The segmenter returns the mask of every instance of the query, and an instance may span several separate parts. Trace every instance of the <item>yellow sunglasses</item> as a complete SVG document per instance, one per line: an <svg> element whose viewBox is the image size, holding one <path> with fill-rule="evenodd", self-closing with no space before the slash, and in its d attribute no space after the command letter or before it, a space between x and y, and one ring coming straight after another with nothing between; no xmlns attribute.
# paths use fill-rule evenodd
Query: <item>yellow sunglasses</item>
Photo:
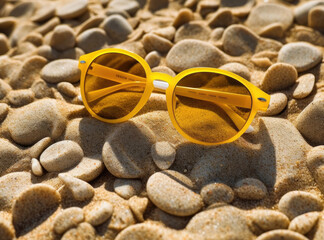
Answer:
<svg viewBox="0 0 324 240"><path fill-rule="evenodd" d="M269 104L270 96L243 78L231 72L214 68L192 68L181 72L174 77L164 73L152 72L147 62L137 54L121 49L112 48L100 50L81 56L79 60L79 67L81 71L81 79L80 83L82 99L86 108L92 116L102 121L110 123L119 123L129 119L139 112L148 100L153 91L166 94L167 108L174 127L186 138L195 143L206 145L216 145L234 141L247 131L257 111L266 111Z"/></svg>

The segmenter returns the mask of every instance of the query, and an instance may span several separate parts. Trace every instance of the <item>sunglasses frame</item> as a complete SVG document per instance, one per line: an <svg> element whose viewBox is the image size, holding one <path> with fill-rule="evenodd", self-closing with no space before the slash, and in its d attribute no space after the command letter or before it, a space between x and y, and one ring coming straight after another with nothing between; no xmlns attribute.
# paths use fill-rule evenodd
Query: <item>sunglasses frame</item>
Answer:
<svg viewBox="0 0 324 240"><path fill-rule="evenodd" d="M231 72L215 68L200 67L187 69L181 72L174 77L164 73L152 72L150 67L146 61L143 58L136 54L123 49L113 48L104 49L89 53L81 56L79 60L79 68L81 71L81 75L80 84L81 94L84 105L92 117L107 123L120 123L128 120L137 114L147 102L151 94L154 90L154 80L160 80L168 83L168 86L165 91L168 112L172 123L178 132L183 136L192 142L204 145L217 145L231 142L237 139L247 130L258 111L266 111L270 101L270 96L243 78ZM194 73L198 73L201 72L208 72L225 75L238 81L247 88L250 94L252 106L250 114L244 126L232 137L224 141L215 143L205 142L195 139L190 136L180 128L175 117L173 106L173 101L175 88L179 82L181 80L186 76ZM142 66L146 74L146 85L142 97L133 110L127 115L118 119L109 119L103 118L96 114L90 107L85 96L85 81L88 70L89 67L96 58L107 53L118 53L126 55L138 61Z"/></svg>

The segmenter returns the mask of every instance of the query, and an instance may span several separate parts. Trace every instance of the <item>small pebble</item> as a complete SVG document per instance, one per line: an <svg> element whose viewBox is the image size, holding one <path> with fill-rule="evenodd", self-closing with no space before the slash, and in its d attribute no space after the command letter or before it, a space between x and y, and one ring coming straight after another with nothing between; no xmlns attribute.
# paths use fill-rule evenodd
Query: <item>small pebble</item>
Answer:
<svg viewBox="0 0 324 240"><path fill-rule="evenodd" d="M312 91L314 87L315 83L315 77L313 74L309 73L303 75L297 79L297 86L294 91L293 93L293 97L297 99L301 99L307 97Z"/></svg>
<svg viewBox="0 0 324 240"><path fill-rule="evenodd" d="M14 235L15 235L12 229L9 224L6 220L0 218L0 236L1 236L3 240L10 240L14 239Z"/></svg>
<svg viewBox="0 0 324 240"><path fill-rule="evenodd" d="M36 176L41 176L43 175L43 171L42 167L40 163L36 158L32 158L31 163L31 169L32 173Z"/></svg>
<svg viewBox="0 0 324 240"><path fill-rule="evenodd" d="M165 170L163 171L154 173L148 180L146 188L149 199L158 207L164 211L170 214L178 216L188 216L193 214L199 211L203 205L202 198L191 189L193 185L190 179L178 172L170 170ZM186 196L185 198L182 196Z"/></svg>
<svg viewBox="0 0 324 240"><path fill-rule="evenodd" d="M175 34L174 41L176 43L184 39L195 39L199 40L206 41L209 39L211 33L211 29L202 22L196 22L193 21L185 24L184 24L180 27L178 29Z"/></svg>
<svg viewBox="0 0 324 240"><path fill-rule="evenodd" d="M6 82L1 79L0 80L0 100L4 98L9 92L12 89L10 85Z"/></svg>
<svg viewBox="0 0 324 240"><path fill-rule="evenodd" d="M114 9L121 10L125 11L131 15L133 15L139 10L140 6L138 1L134 0L113 0L109 3L108 7Z"/></svg>
<svg viewBox="0 0 324 240"><path fill-rule="evenodd" d="M306 237L298 233L289 230L285 230L281 229L279 230L275 230L264 233L256 238L256 240L275 240L279 239L296 240L309 240Z"/></svg>
<svg viewBox="0 0 324 240"><path fill-rule="evenodd" d="M47 98L45 97L52 98L53 96L53 89L48 86L48 85L43 79L39 78L40 79L35 80L30 88L34 93L36 98L40 99L43 98Z"/></svg>
<svg viewBox="0 0 324 240"><path fill-rule="evenodd" d="M69 97L73 98L73 97L77 96L77 91L75 87L69 82L61 82L57 84L57 89L62 93Z"/></svg>
<svg viewBox="0 0 324 240"><path fill-rule="evenodd" d="M33 32L29 34L22 39L22 42L29 42L33 44L35 46L41 46L43 43L43 37L40 33L34 32Z"/></svg>
<svg viewBox="0 0 324 240"><path fill-rule="evenodd" d="M31 17L34 11L36 6L34 2L21 2L13 6L9 13L9 16L12 16L18 18L27 18Z"/></svg>
<svg viewBox="0 0 324 240"><path fill-rule="evenodd" d="M164 38L152 33L149 33L144 36L142 41L144 48L147 52L156 51L163 53L167 53L172 47L173 46L172 42Z"/></svg>
<svg viewBox="0 0 324 240"><path fill-rule="evenodd" d="M145 60L149 65L152 69L153 68L159 65L161 60L161 55L156 51L151 51L145 58Z"/></svg>
<svg viewBox="0 0 324 240"><path fill-rule="evenodd" d="M88 0L66 0L61 2L62 4L59 5L56 9L56 15L59 17L63 19L70 19L75 18L81 15L87 11L88 7Z"/></svg>
<svg viewBox="0 0 324 240"><path fill-rule="evenodd" d="M55 219L54 220L53 227L54 231L58 234L62 234L66 232L68 230L72 228L77 226L79 223L83 222L84 218L83 210L81 208L77 207L71 207L66 209L65 209L57 215Z"/></svg>
<svg viewBox="0 0 324 240"><path fill-rule="evenodd" d="M0 55L2 55L8 52L10 48L9 42L7 36L5 34L1 33L0 36Z"/></svg>
<svg viewBox="0 0 324 240"><path fill-rule="evenodd" d="M173 26L169 26L169 27L160 28L152 31L152 33L162 37L171 41L172 41L175 35L176 30Z"/></svg>
<svg viewBox="0 0 324 240"><path fill-rule="evenodd" d="M309 170L310 170L313 174L317 167L324 165L324 146L315 146L317 147L313 147L307 154L306 163Z"/></svg>
<svg viewBox="0 0 324 240"><path fill-rule="evenodd" d="M231 11L233 15L240 17L244 17L248 15L251 11L256 2L255 0L238 1L234 0L220 0L220 7L223 8L229 8Z"/></svg>
<svg viewBox="0 0 324 240"><path fill-rule="evenodd" d="M222 202L227 203L231 203L234 199L234 191L228 186L226 184L220 183L214 182L216 183L211 183L207 185L206 185L201 189L200 193L202 197L204 202L208 205L210 205L214 203Z"/></svg>
<svg viewBox="0 0 324 240"><path fill-rule="evenodd" d="M97 226L103 223L111 217L113 213L114 209L113 205L109 202L105 201L102 201L98 203L95 203L95 205L91 207L91 209L85 213L85 221L89 223L93 226Z"/></svg>
<svg viewBox="0 0 324 240"><path fill-rule="evenodd" d="M292 65L284 63L276 63L269 67L266 72L263 79L261 81L261 88L265 91L276 91L281 90L287 88L291 86L296 82L298 75L296 68Z"/></svg>
<svg viewBox="0 0 324 240"><path fill-rule="evenodd" d="M117 194L126 199L128 199L131 197L140 193L142 186L142 184L140 180L126 179L121 179L117 178L114 182L114 190Z"/></svg>
<svg viewBox="0 0 324 240"><path fill-rule="evenodd" d="M119 207L115 205L115 209L113 214L110 220L109 227L111 229L115 230L120 231L136 223L136 221L134 218L134 216L131 210L128 206L119 206Z"/></svg>
<svg viewBox="0 0 324 240"><path fill-rule="evenodd" d="M83 156L83 151L81 147L76 143L72 141L68 140L62 140L64 141L60 141L53 144L49 147L41 154L40 158L40 162L45 169L50 172L59 172L63 170L67 169L78 164L81 160Z"/></svg>
<svg viewBox="0 0 324 240"><path fill-rule="evenodd" d="M45 5L40 8L36 10L36 11L33 15L31 19L32 21L37 22L43 22L53 17L54 17L55 13L55 8L53 4L49 4L48 1Z"/></svg>
<svg viewBox="0 0 324 240"><path fill-rule="evenodd" d="M86 30L80 34L77 38L77 46L82 49L85 53L89 53L97 50L105 48L107 44L107 37L105 31L99 28L93 28Z"/></svg>
<svg viewBox="0 0 324 240"><path fill-rule="evenodd" d="M50 39L49 45L59 51L63 51L74 47L75 43L75 35L73 29L67 25L59 25L57 26L56 26Z"/></svg>
<svg viewBox="0 0 324 240"><path fill-rule="evenodd" d="M91 199L94 195L94 190L92 186L86 182L84 181L71 176L68 174L64 173L60 173L58 176L70 190L72 193L75 199L79 201L83 201Z"/></svg>
<svg viewBox="0 0 324 240"><path fill-rule="evenodd" d="M308 25L308 15L310 10L317 6L322 5L323 5L323 1L319 0L316 0L312 1L308 1L304 2L295 8L294 11L295 18L297 23L303 25Z"/></svg>
<svg viewBox="0 0 324 240"><path fill-rule="evenodd" d="M174 71L168 67L164 66L158 66L153 68L152 67L152 72L159 72L167 74L173 77L177 76L176 75Z"/></svg>
<svg viewBox="0 0 324 240"><path fill-rule="evenodd" d="M297 42L293 43L289 43L284 45L280 50L278 56L278 62L281 62L290 64L296 68L298 72L302 72L308 70L312 68L321 62L322 58L322 52L317 48L311 44L310 43L302 42Z"/></svg>
<svg viewBox="0 0 324 240"><path fill-rule="evenodd" d="M303 214L306 213L316 211L322 211L323 207L323 203L321 199L315 195L307 192L301 191L293 191L286 193L280 200L278 205L278 209L282 212L287 215L287 217L291 220L298 216Z"/></svg>
<svg viewBox="0 0 324 240"><path fill-rule="evenodd" d="M265 198L268 193L266 186L265 186L260 180L252 178L246 178L239 181L235 184L234 192L238 195L238 197L242 199L253 200L261 200Z"/></svg>
<svg viewBox="0 0 324 240"><path fill-rule="evenodd" d="M61 240L79 240L83 239L88 240L96 240L96 231L89 223L83 222L76 227L78 228L73 228L69 230L62 236Z"/></svg>
<svg viewBox="0 0 324 240"><path fill-rule="evenodd" d="M270 95L270 101L269 106L266 112L260 114L263 115L268 116L272 116L276 115L280 113L284 110L287 105L288 100L287 96L283 93L275 93Z"/></svg>
<svg viewBox="0 0 324 240"><path fill-rule="evenodd" d="M208 21L208 25L212 28L223 27L225 28L233 24L235 20L230 9L220 9L212 15Z"/></svg>
<svg viewBox="0 0 324 240"><path fill-rule="evenodd" d="M207 16L210 13L216 12L219 7L219 1L202 0L204 1L199 1L197 5L197 11L203 18Z"/></svg>
<svg viewBox="0 0 324 240"><path fill-rule="evenodd" d="M224 28L220 27L218 28L213 29L210 35L210 41L215 42L219 41L219 39L220 41L224 32Z"/></svg>
<svg viewBox="0 0 324 240"><path fill-rule="evenodd" d="M220 66L219 69L223 69L224 70L229 71L236 74L249 81L251 77L251 73L249 69L244 65L239 63L227 63L227 64Z"/></svg>
<svg viewBox="0 0 324 240"><path fill-rule="evenodd" d="M35 95L33 91L29 89L22 89L20 90L13 90L8 93L7 97L9 101L12 105L17 107L26 105L34 101L34 99Z"/></svg>
<svg viewBox="0 0 324 240"><path fill-rule="evenodd" d="M144 213L148 206L149 201L148 198L144 197L133 196L129 199L128 203L130 208L138 221L143 222L144 222L144 216L143 218Z"/></svg>
<svg viewBox="0 0 324 240"><path fill-rule="evenodd" d="M298 216L292 220L289 226L289 230L305 235L306 234L314 227L317 222L319 218L320 214L319 212L309 212Z"/></svg>
<svg viewBox="0 0 324 240"><path fill-rule="evenodd" d="M5 103L0 103L0 122L2 122L6 117L9 111L9 106Z"/></svg>
<svg viewBox="0 0 324 240"><path fill-rule="evenodd" d="M164 170L168 169L173 163L175 161L176 151L174 147L168 142L158 142L154 144L153 143L151 151L153 160L155 164L160 168L158 169Z"/></svg>
<svg viewBox="0 0 324 240"><path fill-rule="evenodd" d="M45 35L50 32L57 26L60 24L60 19L57 17L55 17L53 18L44 24L38 27L35 31L43 35Z"/></svg>
<svg viewBox="0 0 324 240"><path fill-rule="evenodd" d="M305 108L303 110L298 116L296 120L296 126L297 128L304 137L311 142L317 145L324 145L324 129L323 125L324 113L324 99L319 99L321 100L314 101L312 102Z"/></svg>
<svg viewBox="0 0 324 240"><path fill-rule="evenodd" d="M109 16L108 16L101 25L101 26L105 31L108 37L112 39L115 43L119 43L124 41L127 40L128 36L133 30L132 26L128 23L126 19L121 16L117 14Z"/></svg>
<svg viewBox="0 0 324 240"><path fill-rule="evenodd" d="M148 7L149 11L154 12L161 9L166 8L168 7L169 1L170 0L149 0L148 3L149 1Z"/></svg>
<svg viewBox="0 0 324 240"><path fill-rule="evenodd" d="M79 81L80 79L80 71L78 67L78 62L77 60L67 59L59 59L61 60L56 60L49 63L42 69L41 73L41 77L46 81L49 83L57 83L65 81L68 82L74 83Z"/></svg>
<svg viewBox="0 0 324 240"><path fill-rule="evenodd" d="M172 25L176 28L178 28L184 24L185 24L193 20L194 18L193 12L189 9L180 9L177 16L174 20Z"/></svg>
<svg viewBox="0 0 324 240"><path fill-rule="evenodd" d="M53 214L59 206L61 200L60 195L54 188L48 185L44 184L34 184L20 193L20 194L16 199L13 205L12 210L12 222L16 231L16 235L18 236L27 231L25 230L33 228L39 224L39 222L47 218Z"/></svg>

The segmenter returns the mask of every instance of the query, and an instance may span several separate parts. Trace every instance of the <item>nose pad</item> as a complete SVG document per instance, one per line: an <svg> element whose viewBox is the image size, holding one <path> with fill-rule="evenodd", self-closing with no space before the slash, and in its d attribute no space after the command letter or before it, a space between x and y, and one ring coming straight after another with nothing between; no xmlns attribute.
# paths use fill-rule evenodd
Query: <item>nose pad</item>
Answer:
<svg viewBox="0 0 324 240"><path fill-rule="evenodd" d="M154 79L153 84L156 89L165 90L169 87L169 83L161 80L155 80Z"/></svg>

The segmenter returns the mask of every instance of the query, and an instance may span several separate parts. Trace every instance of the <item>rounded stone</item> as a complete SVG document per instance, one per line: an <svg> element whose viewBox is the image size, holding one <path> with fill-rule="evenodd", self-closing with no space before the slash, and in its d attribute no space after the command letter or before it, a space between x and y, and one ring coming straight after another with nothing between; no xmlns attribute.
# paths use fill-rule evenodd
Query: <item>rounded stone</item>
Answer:
<svg viewBox="0 0 324 240"><path fill-rule="evenodd" d="M174 20L172 25L176 28L180 27L180 26L189 22L194 19L194 17L193 12L189 9L184 8L179 10L178 14Z"/></svg>
<svg viewBox="0 0 324 240"><path fill-rule="evenodd" d="M202 208L203 204L202 199L199 194L195 193L192 189L193 185L190 179L183 175L175 171L170 170L160 171L162 172L153 173L148 180L146 188L149 199L158 207L164 211L171 214L178 216L189 216L196 213ZM182 196L186 196L185 198Z"/></svg>
<svg viewBox="0 0 324 240"><path fill-rule="evenodd" d="M43 22L53 17L54 17L56 9L55 8L53 4L50 4L46 3L45 5L40 8L36 10L36 11L31 19L32 21L37 22Z"/></svg>
<svg viewBox="0 0 324 240"><path fill-rule="evenodd" d="M134 0L113 0L109 3L108 7L114 9L121 10L125 11L131 15L133 15L139 10L140 6L138 1Z"/></svg>
<svg viewBox="0 0 324 240"><path fill-rule="evenodd" d="M322 58L322 52L314 46L312 44L304 42L296 42L294 43L289 43L283 46L280 50L278 56L278 62L281 62L290 64L296 68L298 72L302 72L308 70L312 68L321 62Z"/></svg>
<svg viewBox="0 0 324 240"><path fill-rule="evenodd" d="M238 197L242 199L253 200L260 200L265 198L268 192L266 187L260 180L252 178L246 178L239 181L235 184L234 192L238 195Z"/></svg>
<svg viewBox="0 0 324 240"><path fill-rule="evenodd" d="M194 21L187 23L182 25L176 32L175 34L174 41L176 43L182 40L187 39L195 39L199 40L206 41L208 40L211 33L211 29L202 22L192 22Z"/></svg>
<svg viewBox="0 0 324 240"><path fill-rule="evenodd" d="M235 21L232 13L230 9L226 9L220 9L213 14L209 19L208 21L208 25L212 28L223 27L225 28L231 25Z"/></svg>
<svg viewBox="0 0 324 240"><path fill-rule="evenodd" d="M89 223L83 222L76 227L78 228L73 228L69 230L62 236L61 240L78 240L82 239L91 240L96 240L96 231Z"/></svg>
<svg viewBox="0 0 324 240"><path fill-rule="evenodd" d="M278 209L286 215L289 219L293 219L296 217L305 213L316 211L322 211L323 209L323 203L321 199L315 195L307 192L301 191L293 191L286 193L280 200L278 205Z"/></svg>
<svg viewBox="0 0 324 240"><path fill-rule="evenodd" d="M264 233L256 238L256 240L273 240L280 239L297 240L307 240L308 238L298 233L289 230L285 230L281 229L279 230L275 230Z"/></svg>
<svg viewBox="0 0 324 240"><path fill-rule="evenodd" d="M311 27L320 31L322 31L324 30L324 26L323 22L324 18L324 6L318 6L311 9L308 14L308 25Z"/></svg>
<svg viewBox="0 0 324 240"><path fill-rule="evenodd" d="M0 233L1 239L6 240L10 240L14 239L14 235L15 235L13 231L9 225L5 220L1 219L0 220Z"/></svg>
<svg viewBox="0 0 324 240"><path fill-rule="evenodd" d="M80 34L77 38L77 46L82 49L85 53L89 53L97 50L102 49L107 45L107 37L105 31L99 28L93 28L86 30Z"/></svg>
<svg viewBox="0 0 324 240"><path fill-rule="evenodd" d="M10 90L12 90L11 86L6 82L1 79L0 80L0 99L2 99L8 94Z"/></svg>
<svg viewBox="0 0 324 240"><path fill-rule="evenodd" d="M128 199L133 196L139 194L142 188L142 184L140 180L132 179L121 179L117 178L114 182L114 191L120 196L126 199Z"/></svg>
<svg viewBox="0 0 324 240"><path fill-rule="evenodd" d="M214 182L216 183L211 183L207 185L206 185L201 189L200 193L203 199L204 203L208 204L206 205L211 205L211 204L220 202L231 203L234 199L234 191L228 186L226 184L220 183Z"/></svg>
<svg viewBox="0 0 324 240"><path fill-rule="evenodd" d="M284 110L287 105L288 100L287 96L283 93L275 93L270 95L270 101L269 106L266 112L260 114L268 116L272 116L276 115L280 113Z"/></svg>
<svg viewBox="0 0 324 240"><path fill-rule="evenodd" d="M66 209L65 209L57 215L55 219L54 220L53 227L54 231L58 234L62 234L68 230L74 227L75 227L84 220L84 216L83 211L81 208L77 207L71 207Z"/></svg>
<svg viewBox="0 0 324 240"><path fill-rule="evenodd" d="M144 197L140 197L134 196L130 198L128 202L129 206L132 211L132 212L138 221L143 222L144 222L144 216L143 216L145 211L148 206L149 202L148 198Z"/></svg>
<svg viewBox="0 0 324 240"><path fill-rule="evenodd" d="M61 2L61 3L56 9L56 15L61 18L64 19L71 19L79 16L86 12L88 8L88 0L65 0Z"/></svg>
<svg viewBox="0 0 324 240"><path fill-rule="evenodd" d="M161 9L166 8L168 7L169 1L170 0L149 0L148 8L150 12L151 11L154 12Z"/></svg>
<svg viewBox="0 0 324 240"><path fill-rule="evenodd" d="M118 14L113 14L115 15L108 16L101 25L101 26L105 31L108 37L112 39L115 43L119 43L124 41L127 40L129 34L132 33L133 29L131 25L129 24L127 20Z"/></svg>
<svg viewBox="0 0 324 240"><path fill-rule="evenodd" d="M72 167L78 164L81 160L83 156L83 151L81 147L76 143L72 141L68 140L62 140L64 141L57 142L53 144L49 147L41 154L40 158L40 162L45 169L50 172L59 172Z"/></svg>
<svg viewBox="0 0 324 240"><path fill-rule="evenodd" d="M177 72L180 72L186 69L197 67L214 67L216 68L220 66L225 64L228 60L227 56L220 50L209 43L203 41L192 39L186 39L181 41L174 45L168 53L166 57L166 62L168 67Z"/></svg>
<svg viewBox="0 0 324 240"><path fill-rule="evenodd" d="M317 6L322 5L324 4L323 1L319 0L314 0L312 1L308 1L304 2L296 7L294 10L294 12L295 18L297 23L303 25L308 25L308 15L310 10Z"/></svg>
<svg viewBox="0 0 324 240"><path fill-rule="evenodd" d="M168 169L173 163L175 161L176 151L174 147L168 142L164 141L165 142L158 142L152 145L152 147L151 151L153 160L159 169L164 170Z"/></svg>
<svg viewBox="0 0 324 240"><path fill-rule="evenodd" d="M89 223L93 226L97 226L103 223L111 217L113 213L114 209L113 205L110 203L106 201L100 201L102 202L95 203L95 205L91 207L91 209L85 213L85 221Z"/></svg>
<svg viewBox="0 0 324 240"><path fill-rule="evenodd" d="M61 82L57 84L57 87L58 91L59 91L65 95L72 98L76 96L77 96L77 91L75 87L70 83L68 82Z"/></svg>
<svg viewBox="0 0 324 240"><path fill-rule="evenodd" d="M155 34L171 41L172 41L175 35L176 30L173 26L169 26L169 27L160 28L152 31L151 33Z"/></svg>
<svg viewBox="0 0 324 240"><path fill-rule="evenodd" d="M142 41L144 48L147 52L156 51L163 53L167 53L172 47L173 45L171 41L162 37L152 33L149 33L144 36Z"/></svg>
<svg viewBox="0 0 324 240"><path fill-rule="evenodd" d="M219 69L223 69L224 70L229 71L236 74L249 81L251 77L251 73L249 69L244 65L239 63L228 63L224 65L219 67Z"/></svg>
<svg viewBox="0 0 324 240"><path fill-rule="evenodd" d="M41 77L46 81L49 83L57 83L66 81L67 82L74 83L79 81L80 79L80 71L78 67L78 62L77 60L67 59L60 59L51 62L46 65L45 66L42 70L41 73Z"/></svg>
<svg viewBox="0 0 324 240"><path fill-rule="evenodd" d="M5 103L0 103L0 122L4 120L6 117L9 111L9 106Z"/></svg>
<svg viewBox="0 0 324 240"><path fill-rule="evenodd" d="M298 116L296 120L296 126L297 128L304 137L311 142L317 145L324 145L324 120L323 122L324 116L324 99L320 100L319 100L311 102Z"/></svg>
<svg viewBox="0 0 324 240"><path fill-rule="evenodd" d="M254 0L246 0L242 1L232 0L221 0L220 3L220 7L225 8L227 8L231 10L232 14L239 17L243 17L249 14L253 6L255 5L256 1Z"/></svg>
<svg viewBox="0 0 324 240"><path fill-rule="evenodd" d="M151 51L145 58L145 60L149 65L152 68L157 67L160 63L161 59L161 55L156 51Z"/></svg>
<svg viewBox="0 0 324 240"><path fill-rule="evenodd" d="M267 69L267 70L261 82L261 88L265 91L276 91L281 90L287 88L291 86L296 82L298 75L296 68L293 65L284 63L276 63Z"/></svg>
<svg viewBox="0 0 324 240"><path fill-rule="evenodd" d="M6 35L1 33L0 36L0 55L2 55L8 52L10 48L9 42L7 37Z"/></svg>
<svg viewBox="0 0 324 240"><path fill-rule="evenodd" d="M73 29L67 25L59 25L57 26L56 26L53 32L49 41L49 45L56 49L56 50L61 51L68 50L66 49L73 48L75 45L75 35Z"/></svg>
<svg viewBox="0 0 324 240"><path fill-rule="evenodd" d="M31 169L32 173L36 176L41 176L43 175L43 171L42 167L40 163L36 158L32 158L31 163Z"/></svg>
<svg viewBox="0 0 324 240"><path fill-rule="evenodd" d="M306 161L308 169L309 169L313 174L317 167L324 165L324 146L317 146L313 148L308 152Z"/></svg>
<svg viewBox="0 0 324 240"><path fill-rule="evenodd" d="M303 214L299 216L298 216L291 221L289 225L289 230L296 232L297 232L304 235L308 233L314 226L317 222L319 218L320 214L319 212L311 212Z"/></svg>
<svg viewBox="0 0 324 240"><path fill-rule="evenodd" d="M33 91L29 89L23 89L19 90L14 90L10 91L7 95L7 99L8 99L11 105L18 107L26 105L34 101L34 99L35 95Z"/></svg>
<svg viewBox="0 0 324 240"><path fill-rule="evenodd" d="M48 217L53 214L58 207L61 201L60 194L52 187L48 185L42 184L34 184L20 193L20 194L16 199L13 206L12 211L12 222L16 231L16 235L19 236L25 233L29 229L38 225L42 221Z"/></svg>
<svg viewBox="0 0 324 240"><path fill-rule="evenodd" d="M309 73L301 76L297 79L297 86L294 91L293 93L293 97L297 99L301 99L307 97L312 91L314 87L315 83L315 77L313 74Z"/></svg>

